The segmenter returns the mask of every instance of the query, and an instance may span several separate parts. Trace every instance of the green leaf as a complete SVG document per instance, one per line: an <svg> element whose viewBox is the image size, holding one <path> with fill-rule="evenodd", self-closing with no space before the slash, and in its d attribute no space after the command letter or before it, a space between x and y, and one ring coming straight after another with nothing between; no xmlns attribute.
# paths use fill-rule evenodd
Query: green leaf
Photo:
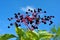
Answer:
<svg viewBox="0 0 60 40"><path fill-rule="evenodd" d="M53 37L54 35L46 31L38 31L39 36L40 40L42 38L48 38L49 39Z"/></svg>
<svg viewBox="0 0 60 40"><path fill-rule="evenodd" d="M60 35L60 27L58 27L57 32L57 33L55 34Z"/></svg>
<svg viewBox="0 0 60 40"><path fill-rule="evenodd" d="M55 34L55 37L54 35L53 40L60 40L60 28L59 26L56 30L55 25L51 30L51 32Z"/></svg>
<svg viewBox="0 0 60 40"><path fill-rule="evenodd" d="M57 31L55 27L55 25L51 30L52 33L56 33Z"/></svg>
<svg viewBox="0 0 60 40"><path fill-rule="evenodd" d="M34 31L29 30L26 32L26 36L27 35L29 39L33 40L37 40L38 38L38 36L36 32Z"/></svg>
<svg viewBox="0 0 60 40"><path fill-rule="evenodd" d="M5 34L0 36L0 40L8 40L8 39L16 37L15 35L11 34Z"/></svg>
<svg viewBox="0 0 60 40"><path fill-rule="evenodd" d="M19 37L24 35L24 30L20 28L16 27L16 32Z"/></svg>
<svg viewBox="0 0 60 40"><path fill-rule="evenodd" d="M19 38L19 40L40 40L41 38L48 39L52 38L53 36L54 35L46 31L41 31L39 30L38 32L29 30L26 30L26 31L18 27L16 27L16 32Z"/></svg>
<svg viewBox="0 0 60 40"><path fill-rule="evenodd" d="M57 40L55 39L59 40L60 38L60 27L58 27L57 30L56 34L54 38L54 40Z"/></svg>
<svg viewBox="0 0 60 40"><path fill-rule="evenodd" d="M60 40L60 36L56 36L52 39L56 40Z"/></svg>
<svg viewBox="0 0 60 40"><path fill-rule="evenodd" d="M16 32L20 40L24 40L25 38L25 31L22 29L18 27L16 27Z"/></svg>
<svg viewBox="0 0 60 40"><path fill-rule="evenodd" d="M51 40L48 38L42 38L39 40Z"/></svg>

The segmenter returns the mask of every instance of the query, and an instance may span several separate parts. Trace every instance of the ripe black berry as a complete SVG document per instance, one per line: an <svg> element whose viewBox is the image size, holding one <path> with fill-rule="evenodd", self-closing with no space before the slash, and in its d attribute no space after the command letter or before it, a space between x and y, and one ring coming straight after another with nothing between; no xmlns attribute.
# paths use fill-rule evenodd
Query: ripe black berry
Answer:
<svg viewBox="0 0 60 40"><path fill-rule="evenodd" d="M33 12L32 9L31 12Z"/></svg>
<svg viewBox="0 0 60 40"><path fill-rule="evenodd" d="M28 12L25 13L28 14Z"/></svg>
<svg viewBox="0 0 60 40"><path fill-rule="evenodd" d="M10 26L7 27L10 28Z"/></svg>
<svg viewBox="0 0 60 40"><path fill-rule="evenodd" d="M46 11L43 12L46 13Z"/></svg>
<svg viewBox="0 0 60 40"><path fill-rule="evenodd" d="M30 11L30 9L27 10Z"/></svg>
<svg viewBox="0 0 60 40"><path fill-rule="evenodd" d="M20 15L20 13L17 14Z"/></svg>
<svg viewBox="0 0 60 40"><path fill-rule="evenodd" d="M10 23L10 27L11 26L14 24Z"/></svg>

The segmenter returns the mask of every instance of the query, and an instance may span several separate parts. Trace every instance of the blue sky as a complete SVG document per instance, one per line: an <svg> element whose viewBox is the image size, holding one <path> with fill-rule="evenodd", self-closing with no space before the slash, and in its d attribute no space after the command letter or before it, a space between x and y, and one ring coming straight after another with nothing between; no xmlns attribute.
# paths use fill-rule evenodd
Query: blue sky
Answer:
<svg viewBox="0 0 60 40"><path fill-rule="evenodd" d="M14 27L11 27L9 30L7 27L9 24L9 20L8 22L7 18L13 16L15 12L16 13L17 13L21 11L22 12L24 12L19 9L24 8L26 8L28 6L35 8L39 8L38 7L43 9L44 10L48 11L47 12L46 16L47 15L54 15L55 16L54 20L53 18L54 24L50 26L48 25L40 24L39 28L41 29L45 29L49 31L52 27L54 25L58 26L60 23L60 0L0 0L0 34L10 33L15 34L16 34L15 31Z"/></svg>

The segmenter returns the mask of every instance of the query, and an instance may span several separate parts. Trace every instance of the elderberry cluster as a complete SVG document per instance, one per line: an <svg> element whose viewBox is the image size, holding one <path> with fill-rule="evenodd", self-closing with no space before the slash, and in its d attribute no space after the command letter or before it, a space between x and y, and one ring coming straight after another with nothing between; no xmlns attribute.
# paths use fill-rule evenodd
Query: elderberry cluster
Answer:
<svg viewBox="0 0 60 40"><path fill-rule="evenodd" d="M14 19L15 19L15 22L14 23L10 23L10 24L11 25L7 27L10 28L10 26L14 25L16 25L16 27L21 26L21 23L23 23L31 30L38 29L38 26L37 25L41 23L47 24L47 21L51 23L48 24L50 25L54 22L50 19L54 18L54 16L44 16L43 18L39 15L37 14L42 14L47 12L45 10L43 13L41 8L37 8L39 9L33 9L35 10L28 9L27 13L26 11L26 16L22 14L21 16L21 13L16 13L13 15L15 16L7 19L10 21ZM31 28L27 26L30 24L31 26ZM29 16L30 12L32 16L30 18L30 14ZM33 25L34 22L35 25ZM18 25L18 23L19 23L19 24Z"/></svg>

